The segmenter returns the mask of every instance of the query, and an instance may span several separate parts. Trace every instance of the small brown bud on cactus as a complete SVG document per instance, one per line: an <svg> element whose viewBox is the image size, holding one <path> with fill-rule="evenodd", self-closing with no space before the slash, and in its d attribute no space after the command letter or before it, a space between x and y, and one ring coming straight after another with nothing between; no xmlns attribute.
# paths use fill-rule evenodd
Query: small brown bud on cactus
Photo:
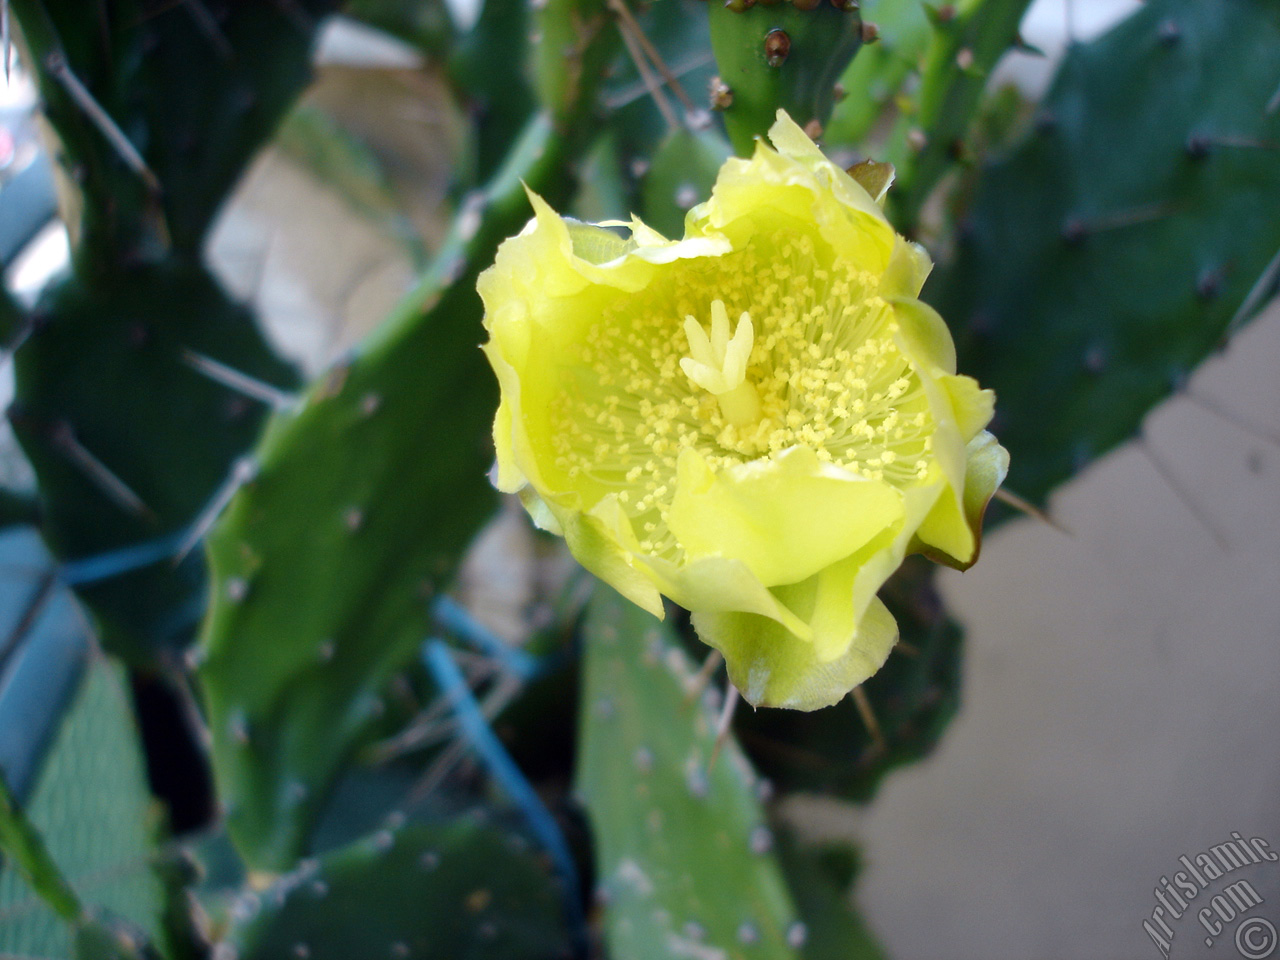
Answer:
<svg viewBox="0 0 1280 960"><path fill-rule="evenodd" d="M775 28L766 35L764 42L765 59L770 67L779 67L784 63L790 53L791 45L791 38L784 30Z"/></svg>

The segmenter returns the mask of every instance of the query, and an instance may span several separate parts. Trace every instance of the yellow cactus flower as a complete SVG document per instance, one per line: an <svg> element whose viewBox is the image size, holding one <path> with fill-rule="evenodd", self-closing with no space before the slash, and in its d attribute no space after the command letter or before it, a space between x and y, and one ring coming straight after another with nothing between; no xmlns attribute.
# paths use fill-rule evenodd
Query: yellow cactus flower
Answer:
<svg viewBox="0 0 1280 960"><path fill-rule="evenodd" d="M917 297L931 264L922 249L895 234L874 196L831 162L783 111L775 124L750 160L728 159L708 200L688 213L683 240L669 241L641 223L590 225L562 218L532 194L535 216L521 234L504 242L479 283L490 340L484 347L502 388L494 429L499 489L519 493L537 525L562 535L580 563L638 605L661 618L663 595L689 610L698 636L724 654L731 679L750 703L808 710L831 705L880 668L897 638L897 626L875 593L909 552L921 551L963 569L977 558L982 513L1007 469L1007 454L984 428L993 416L993 394L955 372L955 349L946 325Z"/></svg>

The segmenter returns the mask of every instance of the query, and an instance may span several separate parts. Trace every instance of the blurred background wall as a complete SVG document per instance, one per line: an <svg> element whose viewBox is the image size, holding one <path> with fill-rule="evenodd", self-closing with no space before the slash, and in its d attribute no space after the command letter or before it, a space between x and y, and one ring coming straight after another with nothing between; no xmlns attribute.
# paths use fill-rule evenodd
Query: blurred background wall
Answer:
<svg viewBox="0 0 1280 960"><path fill-rule="evenodd" d="M944 572L942 590L967 631L962 709L933 758L892 774L870 809L843 822L862 838L868 865L857 898L893 956L904 958L1073 958L1097 960L1159 956L1141 925L1157 904L1152 889L1178 868L1177 860L1229 839L1232 830L1280 844L1280 697L1280 472L1280 309L1275 305L1194 376L1187 391L1149 416L1145 438L1115 451L1057 493L1052 511L1071 536L1029 519L1009 524L984 543L982 563L965 575ZM1193 919L1178 925L1174 956L1235 956L1227 943L1206 949ZM1262 897L1280 903L1274 867Z"/></svg>

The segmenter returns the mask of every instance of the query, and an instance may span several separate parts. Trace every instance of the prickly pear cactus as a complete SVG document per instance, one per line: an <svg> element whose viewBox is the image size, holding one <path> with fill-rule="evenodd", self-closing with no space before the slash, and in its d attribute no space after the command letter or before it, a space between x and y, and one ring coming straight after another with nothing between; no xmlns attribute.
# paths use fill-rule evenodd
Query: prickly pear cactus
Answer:
<svg viewBox="0 0 1280 960"><path fill-rule="evenodd" d="M268 353L249 312L229 300L203 267L169 259L155 266L138 266L92 284L69 281L51 292L38 307L31 332L15 355L17 401L8 416L40 480L44 535L57 556L76 561L145 543L168 543L146 563L133 569L123 556L118 570L82 583L80 593L98 614L104 644L135 663L150 663L160 650L179 650L189 640L204 608L204 572L199 551L192 551L176 565L169 559L213 492L224 483L231 462L255 440L265 412L262 404L211 380L194 366L195 357L207 357L267 383L285 387L293 381L291 369Z"/></svg>
<svg viewBox="0 0 1280 960"><path fill-rule="evenodd" d="M0 847L7 857L0 871L0 955L65 957L80 938L109 944L128 931L134 941L161 939L162 892L159 878L150 870L155 826L136 730L118 669L96 658L90 664L24 802L2 787L0 801Z"/></svg>
<svg viewBox="0 0 1280 960"><path fill-rule="evenodd" d="M512 143L537 106L530 79L530 56L527 40L530 29L531 5L517 0L493 0L482 5L475 25L454 44L448 55L447 64L449 76L473 121L470 127L474 158L473 177L464 177L461 186L472 186L486 181L497 171Z"/></svg>
<svg viewBox="0 0 1280 960"><path fill-rule="evenodd" d="M927 288L925 295L959 325L960 365L996 390L1000 401L994 428L1013 455L1008 486L1020 495L1037 501L1086 464L1134 434L1147 410L1180 386L1190 371L1258 306L1251 292L1280 247L1280 166L1272 146L1280 136L1271 53L1280 43L1280 9L1265 0L1195 4L1155 0L1096 42L1073 46L1025 141L982 171L973 206L959 225L957 261Z"/></svg>
<svg viewBox="0 0 1280 960"><path fill-rule="evenodd" d="M192 354L200 354L274 386L292 386L294 374L272 354L247 312L231 302L198 262L200 245L225 194L305 84L317 21L335 5L327 0L273 4L190 3L157 12L138 2L111 4L89 18L78 3L20 0L12 5L23 29L67 181L63 212L72 235L75 275L45 294L25 324L30 332L16 353L17 397L9 415L39 478L46 537L60 558L72 561L148 543L175 546L228 474L232 461L256 437L266 410L196 371ZM203 607L203 567L198 553L175 567L158 548L148 564L122 553L119 568L81 586L109 650L145 667L190 641Z"/></svg>
<svg viewBox="0 0 1280 960"><path fill-rule="evenodd" d="M250 158L268 137L309 78L312 41L320 18L337 7L337 0L297 0L256 4L209 0L161 8L136 0L102 5L92 18L76 0L15 0L10 6L20 22L39 80L44 112L59 138L59 158L78 195L72 225L80 252L91 259L84 268L156 258L170 251L197 256L209 223Z"/></svg>
<svg viewBox="0 0 1280 960"><path fill-rule="evenodd" d="M595 829L598 890L611 955L618 960L645 960L703 953L726 958L794 958L805 937L773 853L774 840L760 801L766 787L731 740L715 762L715 719L695 686L695 674L670 629L601 585L588 607L584 629L585 656L577 785Z"/></svg>
<svg viewBox="0 0 1280 960"><path fill-rule="evenodd" d="M712 44L721 82L713 96L713 103L720 111L737 154L750 155L755 137L766 133L779 108L784 109L802 126L817 124L811 129L816 135L828 119L835 101L836 82L862 43L862 26L857 0L832 4L815 0L795 0L767 5L733 0L728 4L709 3Z"/></svg>
<svg viewBox="0 0 1280 960"><path fill-rule="evenodd" d="M552 882L524 837L462 818L444 824L394 824L357 843L304 863L262 893L245 893L234 912L241 918L223 944L244 960L272 960L287 957L333 960L370 956L423 960L481 960L485 958L555 960L573 955L562 904Z"/></svg>
<svg viewBox="0 0 1280 960"><path fill-rule="evenodd" d="M534 4L531 65L538 102L551 116L553 127L561 134L565 134L594 111L596 94L607 68L618 48L617 33L606 0L549 0L544 4Z"/></svg>
<svg viewBox="0 0 1280 960"><path fill-rule="evenodd" d="M861 6L861 15L867 26L864 31L867 41L839 79L838 99L824 134L827 144L848 146L868 154L866 141L872 133L877 120L903 96L908 79L918 74L932 34L931 22L927 14L929 8L918 0L866 0Z"/></svg>
<svg viewBox="0 0 1280 960"><path fill-rule="evenodd" d="M210 718L214 761L231 834L245 859L261 870L286 870L307 846L308 834L337 774L383 708L379 696L389 677L409 660L429 627L428 600L449 582L464 548L497 504L494 492L480 481L492 460L489 431L496 390L479 349L481 305L473 285L502 238L519 230L530 214L525 187L558 200L573 182L567 171L586 145L582 124L595 112L600 66L617 40L599 10L571 0L554 0L535 12L543 46L553 50L556 37L575 36L573 72L548 77L541 87L549 106L531 120L501 169L485 187L465 198L450 234L418 288L356 356L332 370L270 424L255 454L256 472L209 538L214 588L203 633L200 678Z"/></svg>
<svg viewBox="0 0 1280 960"><path fill-rule="evenodd" d="M730 154L728 143L714 130L694 131L679 129L670 133L657 149L645 178L641 203L645 222L668 237L682 236L685 215L692 206L708 195L723 162Z"/></svg>
<svg viewBox="0 0 1280 960"><path fill-rule="evenodd" d="M532 960L605 954L617 960L868 960L881 954L850 904L857 851L803 842L773 801L804 791L868 801L888 770L928 754L958 708L963 632L942 607L927 565L909 560L882 590L902 635L885 666L838 706L815 713L716 710L717 672L691 668L679 632L597 585L583 617L573 575L555 605L538 600L560 573L528 584L530 645L516 650L440 599L498 501L487 481L496 388L482 355L477 275L530 216L526 188L593 220L639 215L673 237L732 152L746 154L784 108L834 153L894 162L899 176L887 208L898 230L953 239L957 253L926 290L956 330L962 370L997 388L996 431L1013 452L1013 489L1034 499L1119 440L1255 307L1280 242L1275 75L1280 16L1271 0L1154 1L1102 40L1072 48L1034 127L1008 154L983 158L991 69L1016 39L1026 0L820 2L485 0L465 24L452 3L354 0L350 11L414 44L453 98L441 111L469 128L455 174L452 228L411 292L369 339L304 389L199 261L209 223L231 186L303 90L319 22L338 0L121 0L84 9L72 0L12 0L58 143L75 269L28 310L0 293L0 341L16 350L17 397L9 415L38 478L38 501L0 493L0 522L40 524L52 561L25 530L0 537L5 569L37 557L38 583L0 581L1 626L0 677L0 952L93 960L364 957ZM122 670L98 660L66 586L86 601L104 646L135 669L135 688L168 683L207 740L221 817L198 847L216 880L203 880L179 843L160 844ZM313 162L330 148L372 188L361 210L372 219L402 224L375 153L304 111L291 115L292 147ZM178 656L198 628L198 650Z"/></svg>
<svg viewBox="0 0 1280 960"><path fill-rule="evenodd" d="M926 9L933 30L921 70L920 88L896 128L892 150L885 158L899 170L898 186L890 195L891 208L900 228L913 234L923 206L943 176L961 162L969 161L967 138L988 82L991 70L1018 38L1018 27L1031 0L975 0Z"/></svg>

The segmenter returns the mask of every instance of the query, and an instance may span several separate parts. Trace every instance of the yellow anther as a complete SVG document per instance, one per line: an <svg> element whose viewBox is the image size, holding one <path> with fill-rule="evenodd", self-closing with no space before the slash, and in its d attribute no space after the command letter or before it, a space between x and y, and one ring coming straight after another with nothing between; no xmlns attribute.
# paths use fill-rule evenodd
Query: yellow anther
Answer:
<svg viewBox="0 0 1280 960"><path fill-rule="evenodd" d="M927 481L932 462L927 441L931 421L915 375L886 332L890 309L868 295L878 281L839 264L817 266L811 243L780 234L769 239L776 251L768 262L748 252L689 272L672 295L637 295L608 308L587 333L579 354L583 373L551 400L552 429L548 438L556 469L568 478L590 478L594 489L614 490L647 550L677 558L679 546L664 526L675 484L677 456L685 449L697 449L716 472L804 444L821 459L867 477L882 476L904 484Z"/></svg>

